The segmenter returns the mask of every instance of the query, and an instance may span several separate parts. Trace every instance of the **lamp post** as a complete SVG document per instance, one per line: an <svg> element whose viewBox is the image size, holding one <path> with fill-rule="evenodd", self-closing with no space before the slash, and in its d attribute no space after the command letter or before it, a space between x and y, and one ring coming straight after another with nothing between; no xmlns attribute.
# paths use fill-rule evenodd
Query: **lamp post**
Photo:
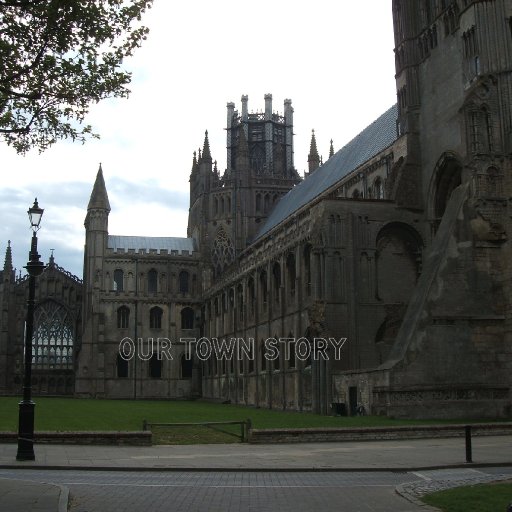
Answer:
<svg viewBox="0 0 512 512"><path fill-rule="evenodd" d="M40 260L40 256L37 251L37 235L44 210L40 208L36 198L33 205L27 212L29 216L32 231L33 231L28 263L25 267L29 275L29 294L27 304L27 309L25 333L23 399L19 404L19 422L17 460L35 460L33 445L34 437L34 412L35 404L31 398L31 387L32 383L31 379L32 367L32 344L35 296L35 279L44 271L44 265Z"/></svg>

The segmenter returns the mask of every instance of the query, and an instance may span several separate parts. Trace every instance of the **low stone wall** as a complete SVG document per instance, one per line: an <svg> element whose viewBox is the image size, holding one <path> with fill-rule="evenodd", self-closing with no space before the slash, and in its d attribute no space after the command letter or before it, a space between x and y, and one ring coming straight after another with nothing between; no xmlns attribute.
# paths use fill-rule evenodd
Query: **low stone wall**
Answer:
<svg viewBox="0 0 512 512"><path fill-rule="evenodd" d="M467 424L455 424L453 425L428 425L385 427L348 428L310 428L280 429L250 429L249 434L249 442L254 444L263 443L290 443L323 442L394 440L459 437L465 436L465 428ZM476 436L489 435L512 435L512 423L483 423L481 424L471 424L471 433Z"/></svg>
<svg viewBox="0 0 512 512"><path fill-rule="evenodd" d="M93 431L89 432L35 432L33 441L37 444L76 444L99 445L120 445L143 446L151 446L152 442L152 433L148 431L125 432L109 431ZM12 443L17 442L18 434L15 432L0 432L0 443Z"/></svg>

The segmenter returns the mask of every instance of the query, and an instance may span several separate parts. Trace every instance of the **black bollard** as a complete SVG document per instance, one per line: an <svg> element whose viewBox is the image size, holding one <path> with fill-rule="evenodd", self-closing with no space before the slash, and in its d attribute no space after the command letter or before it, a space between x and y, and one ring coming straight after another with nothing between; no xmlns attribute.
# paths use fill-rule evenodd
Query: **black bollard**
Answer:
<svg viewBox="0 0 512 512"><path fill-rule="evenodd" d="M465 426L465 435L466 457L466 463L472 463L472 448L471 431L471 427L472 426L469 425Z"/></svg>

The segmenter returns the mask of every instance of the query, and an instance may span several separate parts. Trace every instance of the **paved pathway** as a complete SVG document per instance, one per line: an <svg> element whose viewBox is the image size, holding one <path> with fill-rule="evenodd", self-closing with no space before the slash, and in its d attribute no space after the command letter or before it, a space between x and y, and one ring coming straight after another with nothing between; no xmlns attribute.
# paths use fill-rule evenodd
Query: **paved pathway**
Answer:
<svg viewBox="0 0 512 512"><path fill-rule="evenodd" d="M404 441L381 441L263 445L236 444L226 445L204 445L133 447L74 445L35 445L35 462L15 462L16 444L0 444L0 467L36 467L47 466L63 468L81 468L85 467L127 469L173 469L294 470L329 469L333 470L348 469L418 469L465 464L464 438L428 439ZM512 463L512 436L493 437L473 437L473 463L497 464Z"/></svg>
<svg viewBox="0 0 512 512"><path fill-rule="evenodd" d="M20 477L34 481L57 482L69 488L71 499L70 512L138 512L142 511L161 512L236 512L243 511L274 512L299 512L317 510L324 512L337 512L341 510L373 512L414 512L422 509L395 494L396 484L417 480L417 476L405 473L331 472L179 472L143 472L51 471L17 470Z"/></svg>
<svg viewBox="0 0 512 512"><path fill-rule="evenodd" d="M459 439L271 445L223 445L120 447L64 445L35 445L35 462L16 462L16 444L0 444L0 512L32 511L37 512L64 512L68 488L71 492L71 512L123 512L172 510L189 512L198 511L261 511L344 510L368 512L394 511L411 512L427 509L416 501L420 493L452 485L511 477L512 467L491 469L477 466L512 464L512 437L479 437L473 439L473 465L464 465L465 453L463 440ZM399 490L409 501L398 495L395 488Z"/></svg>

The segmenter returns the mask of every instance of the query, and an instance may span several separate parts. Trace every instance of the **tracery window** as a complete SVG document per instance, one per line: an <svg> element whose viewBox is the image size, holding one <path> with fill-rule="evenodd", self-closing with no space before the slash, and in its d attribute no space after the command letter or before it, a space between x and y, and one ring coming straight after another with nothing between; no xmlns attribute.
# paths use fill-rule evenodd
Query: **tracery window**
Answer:
<svg viewBox="0 0 512 512"><path fill-rule="evenodd" d="M213 243L212 256L212 262L217 273L221 273L225 268L233 262L235 254L233 243L222 226L220 228Z"/></svg>
<svg viewBox="0 0 512 512"><path fill-rule="evenodd" d="M54 301L49 300L41 304L35 309L34 318L34 329L32 341L32 363L37 367L42 367L60 369L73 367L74 331L74 324L73 319L68 309Z"/></svg>

